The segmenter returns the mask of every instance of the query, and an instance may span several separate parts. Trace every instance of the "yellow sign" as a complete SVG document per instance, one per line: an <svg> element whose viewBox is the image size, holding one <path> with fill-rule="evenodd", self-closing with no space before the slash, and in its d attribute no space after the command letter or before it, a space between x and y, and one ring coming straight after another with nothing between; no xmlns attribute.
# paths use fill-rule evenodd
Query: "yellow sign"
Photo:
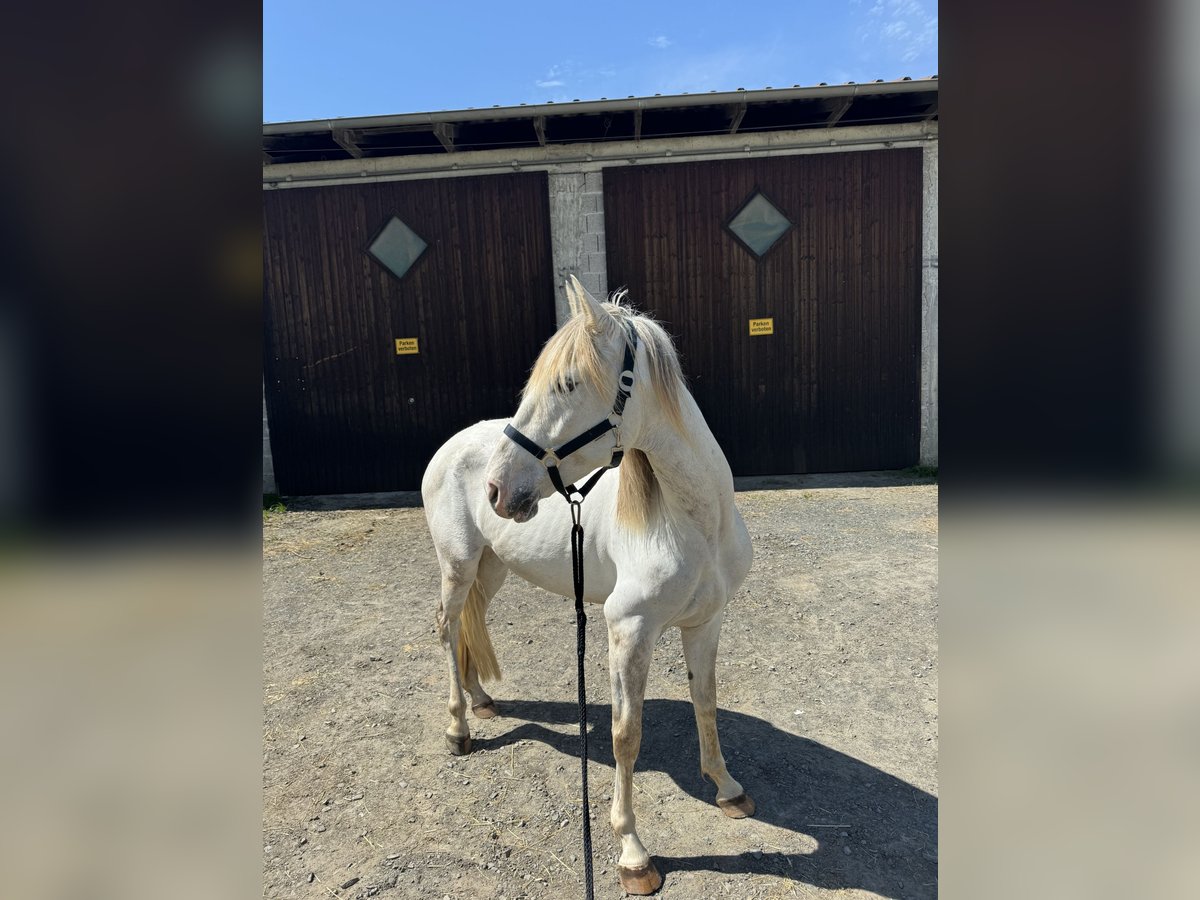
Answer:
<svg viewBox="0 0 1200 900"><path fill-rule="evenodd" d="M773 317L768 318L754 319L749 319L749 334L752 336L773 334Z"/></svg>
<svg viewBox="0 0 1200 900"><path fill-rule="evenodd" d="M395 339L396 355L418 354L418 338L399 338Z"/></svg>

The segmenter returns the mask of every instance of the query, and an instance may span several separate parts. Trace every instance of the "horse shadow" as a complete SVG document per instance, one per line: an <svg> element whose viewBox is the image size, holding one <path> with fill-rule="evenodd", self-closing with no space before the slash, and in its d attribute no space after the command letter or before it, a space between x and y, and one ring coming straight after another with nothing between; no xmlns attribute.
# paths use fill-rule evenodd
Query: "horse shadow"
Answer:
<svg viewBox="0 0 1200 900"><path fill-rule="evenodd" d="M937 893L937 798L875 767L809 739L782 730L761 719L720 709L717 721L730 770L756 802L758 820L811 837L817 846L811 854L751 850L737 855L654 856L664 879L672 872L697 870L750 874L770 874L828 889L861 889L891 898L934 898ZM716 817L715 788L699 775L699 751L691 703L679 700L647 699L643 715L643 740L635 771L663 771L686 793L710 806ZM578 708L574 703L512 700L501 701L501 715L522 722L501 736L475 739L477 748L496 749L523 740L539 741L570 757L578 758L579 738L544 726L578 723ZM613 768L610 705L590 707L589 756L596 763Z"/></svg>

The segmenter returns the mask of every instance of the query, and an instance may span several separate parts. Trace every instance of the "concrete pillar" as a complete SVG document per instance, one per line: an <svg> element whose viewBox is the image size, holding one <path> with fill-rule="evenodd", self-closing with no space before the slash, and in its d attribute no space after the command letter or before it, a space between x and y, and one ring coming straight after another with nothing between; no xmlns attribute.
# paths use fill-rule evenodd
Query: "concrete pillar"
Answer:
<svg viewBox="0 0 1200 900"><path fill-rule="evenodd" d="M263 494L278 494L273 465L273 460L270 443L268 419L264 384L263 397Z"/></svg>
<svg viewBox="0 0 1200 900"><path fill-rule="evenodd" d="M923 207L920 396L920 464L930 466L938 466L938 142L934 139L923 146Z"/></svg>
<svg viewBox="0 0 1200 900"><path fill-rule="evenodd" d="M559 326L569 318L569 306L563 285L569 274L575 274L587 290L601 300L608 292L605 249L602 177L600 172L549 173L549 205L557 319Z"/></svg>

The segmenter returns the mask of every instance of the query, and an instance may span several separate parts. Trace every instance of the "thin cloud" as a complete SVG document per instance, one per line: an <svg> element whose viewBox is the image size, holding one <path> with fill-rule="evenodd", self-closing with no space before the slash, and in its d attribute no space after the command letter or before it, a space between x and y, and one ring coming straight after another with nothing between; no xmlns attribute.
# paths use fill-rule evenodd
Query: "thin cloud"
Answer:
<svg viewBox="0 0 1200 900"><path fill-rule="evenodd" d="M565 82L560 77L562 73L561 68L556 65L551 67L543 78L535 81L535 86L542 89L565 86Z"/></svg>
<svg viewBox="0 0 1200 900"><path fill-rule="evenodd" d="M753 88L774 83L771 73L779 71L784 56L779 40L767 44L751 46L733 46L679 59L660 58L649 74L647 82L653 86L654 91L663 93L700 92L711 90L731 90L737 87Z"/></svg>
<svg viewBox="0 0 1200 900"><path fill-rule="evenodd" d="M938 37L938 20L936 16L926 19L919 31L912 34L909 41L902 54L902 61L911 63L923 53L936 49Z"/></svg>
<svg viewBox="0 0 1200 900"><path fill-rule="evenodd" d="M665 36L659 35L648 40L648 44L653 47L660 49L665 49L673 44L671 40Z"/></svg>
<svg viewBox="0 0 1200 900"><path fill-rule="evenodd" d="M876 68L882 63L898 62L909 64L921 59L936 58L938 38L938 22L935 3L931 14L921 0L876 0L867 12L868 17L859 27L858 36L865 49L859 60Z"/></svg>
<svg viewBox="0 0 1200 900"><path fill-rule="evenodd" d="M594 98L617 95L613 81L622 75L620 68L607 61L594 65L568 57L557 62L531 81L533 87L529 98L541 101L565 102L574 98ZM645 57L662 60L657 54L643 53ZM624 93L633 93L632 89Z"/></svg>

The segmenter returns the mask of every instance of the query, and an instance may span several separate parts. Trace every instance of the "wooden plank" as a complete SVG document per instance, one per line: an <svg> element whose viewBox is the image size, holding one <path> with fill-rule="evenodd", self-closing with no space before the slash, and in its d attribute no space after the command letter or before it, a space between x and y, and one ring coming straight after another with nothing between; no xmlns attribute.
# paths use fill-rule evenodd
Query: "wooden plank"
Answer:
<svg viewBox="0 0 1200 900"><path fill-rule="evenodd" d="M735 134L740 126L747 110L747 104L743 103L738 105L727 107L727 113L731 118L731 123L729 129L729 134Z"/></svg>
<svg viewBox="0 0 1200 900"><path fill-rule="evenodd" d="M538 116L533 118L533 126L540 146L546 146L545 123L545 116Z"/></svg>
<svg viewBox="0 0 1200 900"><path fill-rule="evenodd" d="M334 129L332 133L333 140L344 150L354 158L363 158L363 152L356 142L358 137L358 132L347 129Z"/></svg>
<svg viewBox="0 0 1200 900"><path fill-rule="evenodd" d="M901 468L916 462L919 436L918 397L920 282L920 151L907 149L604 169L605 220L625 223L606 237L610 283L628 284L634 302L658 315L676 337L692 391L737 475ZM722 226L755 189L762 190L796 224L762 260L736 241ZM774 335L750 337L748 319L773 316Z"/></svg>
<svg viewBox="0 0 1200 900"><path fill-rule="evenodd" d="M282 493L303 494L417 489L428 458L452 433L480 419L510 416L530 364L555 325L546 174L515 173L507 175L312 188L264 193L265 377L277 478ZM402 280L395 277L365 253L365 246L391 215L398 215L430 245ZM419 353L396 356L394 340L418 337Z"/></svg>
<svg viewBox="0 0 1200 900"><path fill-rule="evenodd" d="M455 152L454 140L457 135L457 126L445 123L438 123L433 126L433 133L446 151L450 153Z"/></svg>
<svg viewBox="0 0 1200 900"><path fill-rule="evenodd" d="M846 97L835 106L833 108L829 117L825 123L825 127L833 127L839 122L854 102L855 97L852 95Z"/></svg>

